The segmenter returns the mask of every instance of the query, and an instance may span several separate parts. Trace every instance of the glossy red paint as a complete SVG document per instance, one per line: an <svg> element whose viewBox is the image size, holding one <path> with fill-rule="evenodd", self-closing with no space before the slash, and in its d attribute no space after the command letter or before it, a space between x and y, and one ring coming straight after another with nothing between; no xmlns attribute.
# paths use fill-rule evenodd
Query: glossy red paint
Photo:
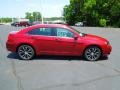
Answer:
<svg viewBox="0 0 120 90"><path fill-rule="evenodd" d="M78 56L82 56L84 52L85 49L90 46L96 46L100 48L102 52L102 55L105 56L110 54L112 48L110 44L109 45L109 41L101 37L93 35L85 34L85 35L80 34L66 25L54 24L41 24L39 25L31 26L21 30L17 32L11 32L8 37L8 39L6 43L7 50L11 51L12 52L17 52L18 47L21 45L26 44L32 46L34 48L36 55L43 55L41 54L50 55L63 55ZM38 28L63 28L73 33L74 35L74 37L64 37L52 36L38 35L34 35L28 34L28 32Z"/></svg>

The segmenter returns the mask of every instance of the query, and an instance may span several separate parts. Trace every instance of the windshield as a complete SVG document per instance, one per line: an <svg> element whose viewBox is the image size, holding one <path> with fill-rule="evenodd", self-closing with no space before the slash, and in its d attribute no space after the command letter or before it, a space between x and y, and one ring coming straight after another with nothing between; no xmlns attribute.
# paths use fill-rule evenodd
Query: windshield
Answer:
<svg viewBox="0 0 120 90"><path fill-rule="evenodd" d="M70 28L78 33L79 33L79 35L83 37L87 35L88 34L82 33L78 30L71 26Z"/></svg>
<svg viewBox="0 0 120 90"><path fill-rule="evenodd" d="M70 28L80 34L81 32L78 30L71 26L70 27Z"/></svg>

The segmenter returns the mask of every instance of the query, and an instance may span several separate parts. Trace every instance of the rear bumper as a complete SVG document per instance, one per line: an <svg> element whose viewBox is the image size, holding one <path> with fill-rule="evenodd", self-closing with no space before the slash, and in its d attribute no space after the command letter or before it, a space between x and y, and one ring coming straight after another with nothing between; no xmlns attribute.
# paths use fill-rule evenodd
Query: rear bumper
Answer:
<svg viewBox="0 0 120 90"><path fill-rule="evenodd" d="M16 52L16 45L12 43L7 42L6 44L6 48L7 50L12 52Z"/></svg>

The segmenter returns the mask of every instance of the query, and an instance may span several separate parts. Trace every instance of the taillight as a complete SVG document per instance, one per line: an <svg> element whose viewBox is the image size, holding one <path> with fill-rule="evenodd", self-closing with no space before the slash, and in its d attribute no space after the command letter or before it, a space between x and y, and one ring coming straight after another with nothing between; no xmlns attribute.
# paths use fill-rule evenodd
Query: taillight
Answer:
<svg viewBox="0 0 120 90"><path fill-rule="evenodd" d="M14 35L10 34L9 34L8 38L8 42L14 42L14 37L15 39Z"/></svg>
<svg viewBox="0 0 120 90"><path fill-rule="evenodd" d="M14 31L10 32L10 33L8 37L8 42L14 42L15 38L16 35L18 31Z"/></svg>

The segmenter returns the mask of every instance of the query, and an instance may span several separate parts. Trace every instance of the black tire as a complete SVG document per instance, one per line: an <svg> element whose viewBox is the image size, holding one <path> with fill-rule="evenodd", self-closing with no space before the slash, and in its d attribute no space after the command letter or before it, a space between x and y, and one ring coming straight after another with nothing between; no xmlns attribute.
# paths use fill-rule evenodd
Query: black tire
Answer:
<svg viewBox="0 0 120 90"><path fill-rule="evenodd" d="M25 27L28 27L28 25L25 25Z"/></svg>
<svg viewBox="0 0 120 90"><path fill-rule="evenodd" d="M14 25L17 27L19 27L19 25Z"/></svg>
<svg viewBox="0 0 120 90"><path fill-rule="evenodd" d="M19 46L17 51L18 55L20 58L20 59L25 60L29 60L33 59L34 55L35 57L35 52L32 46L28 45L23 45Z"/></svg>
<svg viewBox="0 0 120 90"><path fill-rule="evenodd" d="M101 49L99 47L95 46L92 46L88 47L86 50L85 48L84 55L85 59L89 61L95 61L99 59L101 57L102 53Z"/></svg>

